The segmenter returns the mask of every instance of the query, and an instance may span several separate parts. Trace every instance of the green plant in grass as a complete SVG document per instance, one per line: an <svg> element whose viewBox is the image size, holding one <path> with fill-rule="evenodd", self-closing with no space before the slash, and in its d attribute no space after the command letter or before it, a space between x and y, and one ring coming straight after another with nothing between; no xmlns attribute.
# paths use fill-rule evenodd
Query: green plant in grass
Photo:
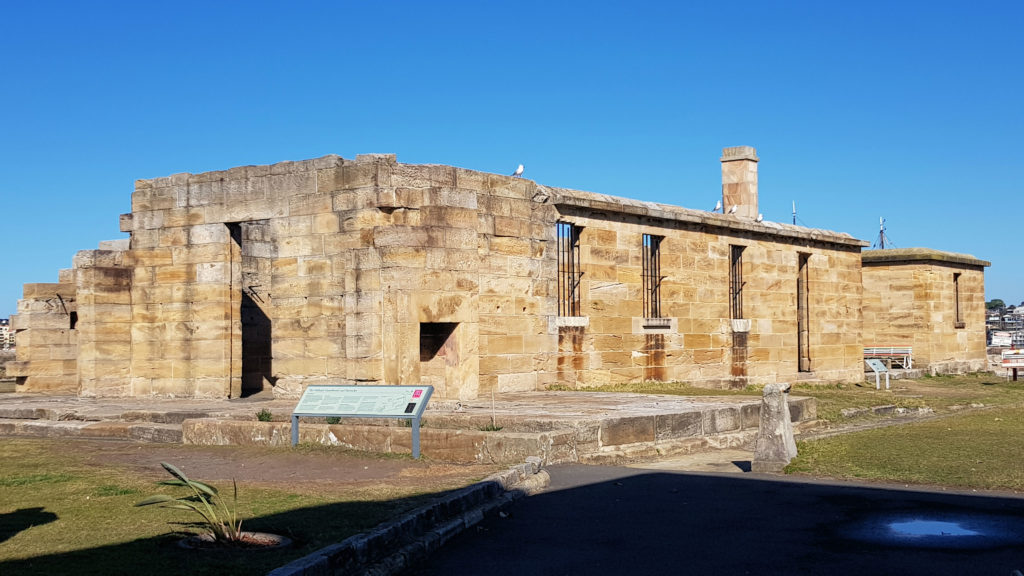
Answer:
<svg viewBox="0 0 1024 576"><path fill-rule="evenodd" d="M340 424L342 418L334 416L330 416L332 417L326 417L326 423L330 425L335 425Z"/></svg>
<svg viewBox="0 0 1024 576"><path fill-rule="evenodd" d="M487 425L480 427L480 431L489 432L494 432L502 430L504 428L493 423L487 424Z"/></svg>
<svg viewBox="0 0 1024 576"><path fill-rule="evenodd" d="M237 514L237 483L233 481L232 504L228 504L218 494L217 489L205 483L189 479L179 468L162 461L160 465L172 475L175 479L159 482L163 485L187 487L192 491L190 495L176 498L161 494L155 495L136 503L136 507L155 505L168 508L192 511L200 515L206 528L210 531L215 541L223 543L234 543L242 540L242 521Z"/></svg>
<svg viewBox="0 0 1024 576"><path fill-rule="evenodd" d="M263 422L269 422L273 420L273 416L270 410L266 408L262 408L259 412L256 413L257 420Z"/></svg>

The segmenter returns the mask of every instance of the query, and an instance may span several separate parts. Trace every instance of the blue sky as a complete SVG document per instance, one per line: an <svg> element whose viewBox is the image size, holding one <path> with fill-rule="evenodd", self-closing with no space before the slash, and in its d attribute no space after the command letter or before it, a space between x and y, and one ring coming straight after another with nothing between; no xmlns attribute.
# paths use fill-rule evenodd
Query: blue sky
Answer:
<svg viewBox="0 0 1024 576"><path fill-rule="evenodd" d="M883 215L896 247L924 247L968 253L993 262L986 275L987 298L1024 301L1024 250L1020 250L1021 146L1024 130L1023 2L700 2L298 2L7 2L0 23L0 211L6 243L0 255L0 317L14 313L22 282L54 282L77 250L95 248L100 240L120 238L118 215L129 211L134 179L316 157L326 154L396 153L400 162L449 164L503 174L525 163L525 176L543 183L710 210L720 196L720 155L723 146L754 145L760 154L760 207L767 220L789 222L793 200L801 223L874 241Z"/></svg>

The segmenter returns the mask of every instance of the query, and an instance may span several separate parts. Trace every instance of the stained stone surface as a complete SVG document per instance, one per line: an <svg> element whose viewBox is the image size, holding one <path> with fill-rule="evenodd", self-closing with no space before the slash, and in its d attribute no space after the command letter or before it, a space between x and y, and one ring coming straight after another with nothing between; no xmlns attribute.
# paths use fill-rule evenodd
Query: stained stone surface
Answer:
<svg viewBox="0 0 1024 576"><path fill-rule="evenodd" d="M761 406L759 431L755 443L755 451L751 467L754 472L777 472L782 470L797 454L788 402L788 391L791 386L787 383L766 385L764 389Z"/></svg>
<svg viewBox="0 0 1024 576"><path fill-rule="evenodd" d="M351 160L337 156L135 181L129 214L120 215L119 228L131 237L78 252L53 283L26 284L11 326L16 333L17 359L6 366L17 391L102 398L236 398L265 393L294 400L311 384L432 384L436 401L466 402L517 393L653 381L683 381L710 388L739 388L785 381L856 382L863 380L864 313L861 250L868 243L843 233L757 220L757 154L752 147L735 147L723 151L723 199L737 206L735 213L712 212L542 185L533 181L449 166L402 164L391 154L365 154ZM972 269L961 276L961 305L969 327L942 336L942 347L928 345L938 359L968 365L985 340L972 324L984 303L981 273ZM623 441L662 437L697 427L736 431L747 428L750 412L730 407L703 414L700 423L686 419L649 425L623 420L594 434ZM920 331L950 320L946 272L913 302L935 303ZM650 237L658 237L657 316L644 305ZM573 248L579 267L568 279L558 223L571 223L579 233ZM902 301L878 300L872 318L908 319ZM567 281L577 286L578 316L561 316ZM742 314L737 315L730 286L742 286ZM808 276L806 299L796 299L800 270ZM964 358L953 354L954 344L968 351ZM742 261L730 261L741 247Z"/></svg>

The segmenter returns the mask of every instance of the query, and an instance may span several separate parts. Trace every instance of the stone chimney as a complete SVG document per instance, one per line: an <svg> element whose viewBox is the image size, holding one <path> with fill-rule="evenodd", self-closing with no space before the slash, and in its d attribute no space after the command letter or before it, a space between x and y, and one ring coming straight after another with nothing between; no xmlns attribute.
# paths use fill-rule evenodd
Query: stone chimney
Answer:
<svg viewBox="0 0 1024 576"><path fill-rule="evenodd" d="M723 213L753 220L758 217L758 191L757 168L758 159L755 148L748 146L723 148L723 154L721 158L722 174ZM735 212L731 212L735 205Z"/></svg>

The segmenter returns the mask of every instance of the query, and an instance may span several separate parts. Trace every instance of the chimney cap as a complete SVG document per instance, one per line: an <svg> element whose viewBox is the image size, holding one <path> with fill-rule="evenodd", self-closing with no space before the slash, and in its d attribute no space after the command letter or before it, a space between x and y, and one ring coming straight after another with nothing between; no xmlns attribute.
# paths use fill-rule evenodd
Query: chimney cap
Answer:
<svg viewBox="0 0 1024 576"><path fill-rule="evenodd" d="M721 162L725 162L743 160L751 160L755 162L759 161L754 147L750 146L736 146L723 148Z"/></svg>

